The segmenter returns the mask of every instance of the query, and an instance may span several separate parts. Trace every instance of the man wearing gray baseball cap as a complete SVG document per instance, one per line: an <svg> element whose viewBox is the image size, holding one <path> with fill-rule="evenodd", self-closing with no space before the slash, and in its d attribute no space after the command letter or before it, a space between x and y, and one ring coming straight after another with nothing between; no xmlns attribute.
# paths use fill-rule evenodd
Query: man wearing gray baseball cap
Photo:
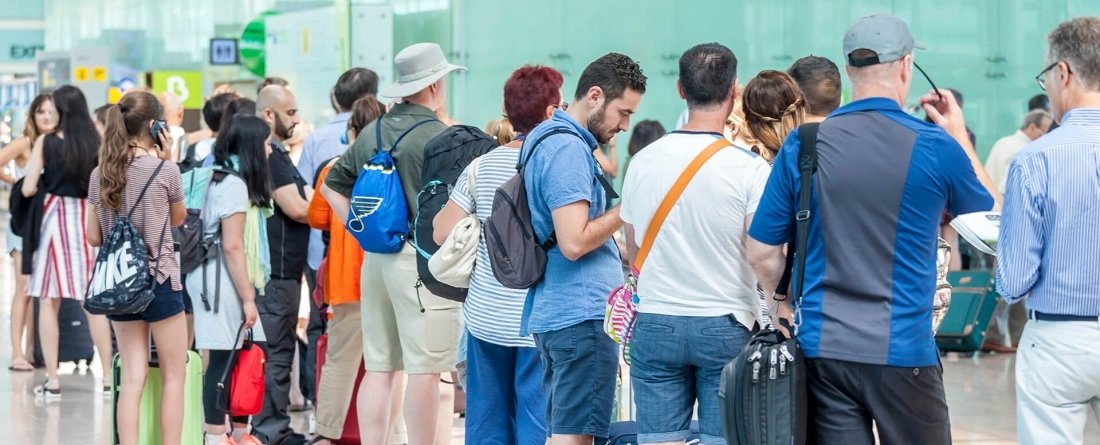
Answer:
<svg viewBox="0 0 1100 445"><path fill-rule="evenodd" d="M934 90L919 101L939 127L911 116L903 110L914 75L913 50L926 48L914 40L905 22L885 13L860 18L845 34L843 48L853 101L830 114L820 125L814 147L800 148L800 136L793 131L777 157L749 233L748 254L765 292L776 288L785 263L782 246L793 241L800 188L799 151L816 149L819 163L813 176L803 293L797 318L783 294L777 315L801 322L797 337L807 359L812 434L809 443L858 445L875 443L874 425L883 444L951 444L951 432L939 358L932 330L932 303L936 282L936 254L939 217L945 208L954 215L993 209L992 182L985 176L965 131L961 111L951 94L940 95Z"/></svg>
<svg viewBox="0 0 1100 445"><path fill-rule="evenodd" d="M361 280L361 318L365 373L358 395L360 431L363 443L386 443L392 390L397 370L409 375L404 410L410 445L434 445L440 406L439 374L453 371L461 327L461 304L434 296L419 285L415 249L405 242L399 253L367 253L363 261ZM467 69L448 62L439 45L432 43L418 43L405 48L394 59L399 81L381 91L381 95L400 100L387 114L364 128L355 142L332 168L320 190L338 216L347 224L353 186L371 158L382 149L392 153L411 222L417 207L417 194L422 186L421 171L426 143L445 128L435 110L444 110L446 105L446 75L454 71ZM357 205L355 219L368 217L376 210Z"/></svg>

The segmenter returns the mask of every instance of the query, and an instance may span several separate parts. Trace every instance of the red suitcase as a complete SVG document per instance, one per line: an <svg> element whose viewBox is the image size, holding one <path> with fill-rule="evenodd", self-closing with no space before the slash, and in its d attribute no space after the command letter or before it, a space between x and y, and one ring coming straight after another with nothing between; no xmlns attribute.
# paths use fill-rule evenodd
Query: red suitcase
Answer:
<svg viewBox="0 0 1100 445"><path fill-rule="evenodd" d="M357 413L356 400L359 388L365 373L365 369L361 363L354 387L350 407L345 421L343 434L341 438L331 440L332 444L347 445L361 445ZM320 388L320 381L327 350L328 334L324 334L317 340L317 360L316 369L317 377L316 388Z"/></svg>

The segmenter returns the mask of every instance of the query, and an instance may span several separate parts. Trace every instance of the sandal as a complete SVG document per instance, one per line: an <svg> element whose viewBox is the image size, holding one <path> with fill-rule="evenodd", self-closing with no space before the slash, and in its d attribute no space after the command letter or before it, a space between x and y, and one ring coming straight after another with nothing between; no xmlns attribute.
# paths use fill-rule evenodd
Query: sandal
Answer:
<svg viewBox="0 0 1100 445"><path fill-rule="evenodd" d="M29 362L25 360L16 361L11 364L8 368L9 371L20 372L33 372L35 369L33 365Z"/></svg>
<svg viewBox="0 0 1100 445"><path fill-rule="evenodd" d="M113 385L113 379L108 377L101 378L103 393L105 396L110 397L112 393Z"/></svg>
<svg viewBox="0 0 1100 445"><path fill-rule="evenodd" d="M47 399L55 399L60 398L61 395L60 388L52 389L48 386L55 385L59 385L59 380L48 380L42 385L34 389L34 395L45 397Z"/></svg>

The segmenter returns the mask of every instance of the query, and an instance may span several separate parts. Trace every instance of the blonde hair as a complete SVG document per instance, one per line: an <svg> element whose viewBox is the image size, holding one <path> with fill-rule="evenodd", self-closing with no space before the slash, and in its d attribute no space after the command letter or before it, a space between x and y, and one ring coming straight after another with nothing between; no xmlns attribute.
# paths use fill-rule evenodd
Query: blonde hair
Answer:
<svg viewBox="0 0 1100 445"><path fill-rule="evenodd" d="M750 146L744 148L753 148L758 142L748 130L742 101L744 90L744 86L739 86L737 90L736 97L734 101L734 107L727 120L727 126L731 130L731 142L736 142L737 137L741 139ZM736 136L732 135L734 129L737 130Z"/></svg>
<svg viewBox="0 0 1100 445"><path fill-rule="evenodd" d="M501 118L489 122L486 127L485 132L489 135L495 138L500 145L504 145L509 143L514 140L516 134L510 121L506 118Z"/></svg>
<svg viewBox="0 0 1100 445"><path fill-rule="evenodd" d="M774 160L787 135L805 121L806 104L795 81L788 74L778 71L766 70L750 81L742 97L748 131L760 142L759 154L770 163Z"/></svg>

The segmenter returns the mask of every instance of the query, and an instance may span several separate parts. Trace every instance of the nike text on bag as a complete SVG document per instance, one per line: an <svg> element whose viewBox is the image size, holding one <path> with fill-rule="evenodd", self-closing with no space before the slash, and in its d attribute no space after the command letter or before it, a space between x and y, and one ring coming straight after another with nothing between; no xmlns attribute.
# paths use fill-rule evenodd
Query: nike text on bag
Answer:
<svg viewBox="0 0 1100 445"><path fill-rule="evenodd" d="M407 239L410 228L407 206L404 193L392 153L405 136L420 125L438 120L430 119L418 122L403 132L388 150L383 149L381 129L384 116L375 121L375 129L378 153L371 158L360 173L352 189L350 207L346 228L366 252L384 254L398 253Z"/></svg>
<svg viewBox="0 0 1100 445"><path fill-rule="evenodd" d="M455 182L465 169L479 157L498 147L497 141L476 127L457 125L448 128L434 137L426 144L422 172L423 187L417 197L417 209L413 224L412 239L417 251L417 267L420 281L432 294L453 301L464 302L468 291L469 272L465 274L465 281L461 270L446 274L446 278L440 278L428 264L440 248L433 240L434 231L433 220L446 204ZM463 228L469 229L469 222L460 222L451 235L466 233ZM454 256L449 254L444 258L436 259L437 267L452 268L439 263L450 263ZM475 251L480 234L473 239ZM474 189L469 188L471 195L476 197ZM477 230L480 230L480 221L477 221Z"/></svg>
<svg viewBox="0 0 1100 445"><path fill-rule="evenodd" d="M790 336L770 325L753 336L735 359L725 366L720 378L719 403L721 426L728 443L732 445L804 445L807 440L808 411L807 376L804 356L796 336L801 320L800 308L803 291L810 213L812 177L818 166L816 148L818 123L809 123L798 127L800 146L798 161L800 176L799 210L796 216L795 245L787 248L794 251L793 259L788 255L787 269L796 264L797 277L789 294L795 313L794 327L778 316L772 317L787 329ZM786 269L777 289L785 293L792 276L791 270Z"/></svg>
<svg viewBox="0 0 1100 445"><path fill-rule="evenodd" d="M163 160L154 171L146 183L130 211L125 217L119 216L107 235L97 256L92 278L83 307L90 313L100 315L117 315L142 313L154 298L153 289L156 285L156 275L159 271L159 260L155 271L150 272L150 252L146 247L141 234L131 222L132 213L140 203L150 185L164 165ZM163 244L168 224L167 220L161 232L158 255Z"/></svg>
<svg viewBox="0 0 1100 445"><path fill-rule="evenodd" d="M461 298L454 301L464 302L475 264L477 250L481 236L481 225L476 209L476 179L479 160L475 159L470 165L466 181L469 192L474 198L470 214L460 220L448 235L442 246L427 261L430 274L439 284L452 288L462 290Z"/></svg>
<svg viewBox="0 0 1100 445"><path fill-rule="evenodd" d="M525 165L537 149L539 144L548 137L558 134L569 134L579 138L581 137L566 129L555 129L543 135L533 143L524 160L517 167L518 173L502 185L495 193L492 210L486 221L484 232L492 269L497 280L506 287L514 289L528 289L534 287L542 278L545 272L548 251L556 246L556 239L553 233L543 242L538 241L534 231L524 178Z"/></svg>
<svg viewBox="0 0 1100 445"><path fill-rule="evenodd" d="M250 327L240 349L235 349L230 353L229 363L218 382L217 397L219 408L227 412L231 417L250 416L259 414L262 409L265 389L265 375L266 356L262 349L252 341L252 331ZM225 399L221 395L227 378L231 378L230 394L228 399L229 407L221 406ZM244 327L243 323L238 331L235 341L240 340Z"/></svg>
<svg viewBox="0 0 1100 445"><path fill-rule="evenodd" d="M639 302L636 286L640 271L654 243L663 223L692 179L706 162L722 149L732 144L723 138L711 144L698 154L680 175L660 204L648 226L646 233L625 284L613 290L608 298L604 324L604 331L619 345L620 353L625 363L630 364L629 354L633 328L637 317L637 306Z"/></svg>

